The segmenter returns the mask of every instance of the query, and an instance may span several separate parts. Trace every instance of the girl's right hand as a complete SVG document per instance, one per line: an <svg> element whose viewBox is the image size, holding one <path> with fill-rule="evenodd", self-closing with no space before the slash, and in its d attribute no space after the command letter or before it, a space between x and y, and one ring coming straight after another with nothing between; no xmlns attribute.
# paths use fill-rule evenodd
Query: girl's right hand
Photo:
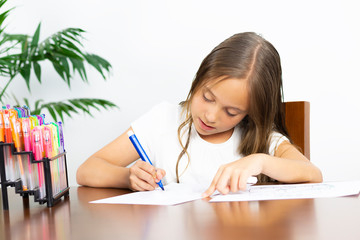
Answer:
<svg viewBox="0 0 360 240"><path fill-rule="evenodd" d="M139 160L136 162L130 167L129 172L130 170L129 181L129 188L134 191L148 191L153 190L159 186L157 184L166 174L165 170L161 169L157 169L149 163Z"/></svg>

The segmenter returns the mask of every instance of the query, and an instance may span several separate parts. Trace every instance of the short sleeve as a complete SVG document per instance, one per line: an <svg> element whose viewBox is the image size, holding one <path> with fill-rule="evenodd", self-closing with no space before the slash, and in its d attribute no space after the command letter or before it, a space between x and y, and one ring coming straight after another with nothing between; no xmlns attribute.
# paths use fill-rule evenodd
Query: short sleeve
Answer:
<svg viewBox="0 0 360 240"><path fill-rule="evenodd" d="M171 104L167 102L163 102L157 105L156 105L146 113L131 123L131 127L136 135L145 151L150 158L150 159L154 159L156 149L158 149L157 145L160 141L160 139L164 132L169 130L176 119L176 106Z"/></svg>
<svg viewBox="0 0 360 240"><path fill-rule="evenodd" d="M269 153L270 155L274 156L276 150L280 144L284 141L289 141L289 139L285 136L278 132L273 132L271 136L270 142Z"/></svg>

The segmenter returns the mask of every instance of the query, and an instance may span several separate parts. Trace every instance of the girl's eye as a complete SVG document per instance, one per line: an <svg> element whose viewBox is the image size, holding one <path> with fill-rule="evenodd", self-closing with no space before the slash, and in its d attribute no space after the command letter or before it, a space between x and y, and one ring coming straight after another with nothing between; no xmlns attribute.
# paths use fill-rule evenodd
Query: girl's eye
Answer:
<svg viewBox="0 0 360 240"><path fill-rule="evenodd" d="M230 112L226 110L226 114L231 117L233 117L237 115L237 114L230 113Z"/></svg>
<svg viewBox="0 0 360 240"><path fill-rule="evenodd" d="M203 94L203 99L207 102L211 102L214 101L210 99L205 96L205 94Z"/></svg>

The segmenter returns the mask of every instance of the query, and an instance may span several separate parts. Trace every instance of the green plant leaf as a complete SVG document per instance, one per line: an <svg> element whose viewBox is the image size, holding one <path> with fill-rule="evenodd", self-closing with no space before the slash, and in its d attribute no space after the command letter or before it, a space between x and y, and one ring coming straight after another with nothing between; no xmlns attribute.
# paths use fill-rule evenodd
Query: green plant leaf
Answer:
<svg viewBox="0 0 360 240"><path fill-rule="evenodd" d="M99 59L95 57L97 56L93 54L84 54L84 56L87 62L91 65L101 74L104 79L106 79L106 78L103 72L101 63L97 60Z"/></svg>
<svg viewBox="0 0 360 240"><path fill-rule="evenodd" d="M77 111L70 105L66 103L61 102L57 102L59 103L53 104L53 108L55 109L57 113L60 117L62 121L64 121L63 117L63 113L64 113L71 118L71 112L77 113Z"/></svg>
<svg viewBox="0 0 360 240"><path fill-rule="evenodd" d="M11 10L15 8L12 8L0 14L0 35L4 30L5 28L2 27L3 22L4 22L8 15ZM0 8L8 1L6 0L0 0Z"/></svg>
<svg viewBox="0 0 360 240"><path fill-rule="evenodd" d="M57 59L50 54L46 54L45 57L46 58L52 62L53 66L56 71L65 82L66 82L64 71L65 71L64 69L61 65L58 59Z"/></svg>
<svg viewBox="0 0 360 240"><path fill-rule="evenodd" d="M69 58L74 58L79 60L83 60L83 58L82 57L78 55L74 52L63 47L59 46L59 48L58 48L56 53Z"/></svg>
<svg viewBox="0 0 360 240"><path fill-rule="evenodd" d="M26 106L29 106L29 100L26 98L24 98L24 102Z"/></svg>
<svg viewBox="0 0 360 240"><path fill-rule="evenodd" d="M11 74L12 70L16 68L16 64L14 62L14 58L13 60L12 55L10 55L0 58L0 75L3 76L7 77L11 77Z"/></svg>
<svg viewBox="0 0 360 240"><path fill-rule="evenodd" d="M86 105L82 105L81 103L82 102L77 99L71 99L69 100L68 100L73 106L81 110L82 110L89 115L92 116L92 115Z"/></svg>
<svg viewBox="0 0 360 240"><path fill-rule="evenodd" d="M0 0L0 8L8 1L6 0Z"/></svg>
<svg viewBox="0 0 360 240"><path fill-rule="evenodd" d="M40 108L41 104L40 106L41 102L44 102L42 101L44 100L40 99L36 101L35 104L35 109L34 110L42 109Z"/></svg>
<svg viewBox="0 0 360 240"><path fill-rule="evenodd" d="M85 67L83 63L83 61L78 61L80 60L70 58L71 63L72 63L74 73L76 69L77 73L78 72L81 78L84 82L88 83L87 75L86 72Z"/></svg>
<svg viewBox="0 0 360 240"><path fill-rule="evenodd" d="M82 52L75 44L70 41L66 39L63 39L64 42L63 42L66 47L70 50L72 50L80 54L82 54Z"/></svg>
<svg viewBox="0 0 360 240"><path fill-rule="evenodd" d="M21 43L22 47L21 59L19 59L23 62L26 61L27 57L28 59L29 51L29 47L28 36L26 36L22 41Z"/></svg>
<svg viewBox="0 0 360 240"><path fill-rule="evenodd" d="M41 23L39 23L37 28L32 39L31 46L31 52L33 52L38 46L38 45L40 34Z"/></svg>
<svg viewBox="0 0 360 240"><path fill-rule="evenodd" d="M52 61L52 63L54 68L63 80L69 84L69 83L70 82L66 81L64 70L62 66L57 62L56 61Z"/></svg>
<svg viewBox="0 0 360 240"><path fill-rule="evenodd" d="M110 63L100 56L84 51L84 46L82 42L85 39L82 34L86 32L79 28L68 28L57 32L48 37L43 41L39 42L40 38L41 22L38 25L32 37L25 34L8 34L4 32L4 22L9 13L12 9L0 13L0 76L8 78L2 86L0 94L0 102L3 96L10 96L6 92L9 85L19 73L24 79L27 87L30 92L31 67L40 84L44 80L41 78L42 70L41 66L42 62L47 61L51 62L56 72L67 84L70 88L73 78L73 74L78 73L83 81L88 83L87 73L85 66L87 64L94 68L106 80L105 74L110 72L112 67ZM103 99L78 98L57 102L44 103L43 99L37 100L34 104L33 113L39 113L43 109L47 109L50 114L54 119L59 118L63 119L64 115L71 117L75 114L83 113L92 116L92 111L112 108L117 106L111 102ZM8 1L6 0L0 0L0 8ZM29 100L25 98L24 101L29 107Z"/></svg>
<svg viewBox="0 0 360 240"><path fill-rule="evenodd" d="M53 119L56 121L57 117L55 112L51 106L45 106L45 107L49 112Z"/></svg>
<svg viewBox="0 0 360 240"><path fill-rule="evenodd" d="M40 64L36 61L31 62L33 63L33 68L36 76L40 84L41 82L41 68Z"/></svg>
<svg viewBox="0 0 360 240"><path fill-rule="evenodd" d="M4 33L3 37L7 40L5 41L13 41L22 42L27 41L27 38L28 36L24 34L12 34Z"/></svg>
<svg viewBox="0 0 360 240"><path fill-rule="evenodd" d="M20 69L20 73L21 75L24 79L26 83L28 89L30 92L30 77L31 65L29 63L25 63L23 67Z"/></svg>
<svg viewBox="0 0 360 240"><path fill-rule="evenodd" d="M79 114L79 110L89 116L93 117L91 110L94 109L101 111L100 107L108 111L108 108L118 108L118 106L111 102L107 100L102 99L80 98L75 99L70 99L62 101L56 102L52 102L40 104L43 100L36 101L35 108L32 112L34 114L40 114L41 110L47 109L54 120L54 121L58 121L59 117L64 122L64 114L72 118L74 114ZM27 105L29 105L28 103L27 101Z"/></svg>
<svg viewBox="0 0 360 240"><path fill-rule="evenodd" d="M7 18L8 14L9 13L11 9L9 10L8 10L0 14L0 34L3 32L4 28L2 28L2 25L6 18Z"/></svg>
<svg viewBox="0 0 360 240"><path fill-rule="evenodd" d="M96 105L97 101L94 99L90 99L85 98L81 99L77 99L80 100L81 103L85 105L89 108L91 107L97 109L99 112L100 110Z"/></svg>
<svg viewBox="0 0 360 240"><path fill-rule="evenodd" d="M59 62L62 67L66 81L67 82L69 87L70 87L70 77L71 77L69 65L67 59L64 57L59 57Z"/></svg>

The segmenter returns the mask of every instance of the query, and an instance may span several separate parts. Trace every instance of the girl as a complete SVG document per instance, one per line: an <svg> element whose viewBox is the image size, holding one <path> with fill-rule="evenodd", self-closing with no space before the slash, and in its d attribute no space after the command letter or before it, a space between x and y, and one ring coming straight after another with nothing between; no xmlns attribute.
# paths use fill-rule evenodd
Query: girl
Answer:
<svg viewBox="0 0 360 240"><path fill-rule="evenodd" d="M223 194L245 189L248 177L257 176L259 182L276 181L287 183L312 182L322 182L322 174L291 142L285 126L282 108L282 73L279 54L270 43L257 34L249 32L234 35L215 47L203 61L196 75L186 100L178 105L163 103L156 106L143 116L132 123L129 129L134 131L154 165L138 160L139 156L129 140L126 132L91 156L77 170L77 182L82 185L97 187L110 187L129 188L135 191L154 190L161 179L164 185L172 182L186 182L209 186L202 196L208 197L216 190ZM136 161L131 167L126 166Z"/></svg>

